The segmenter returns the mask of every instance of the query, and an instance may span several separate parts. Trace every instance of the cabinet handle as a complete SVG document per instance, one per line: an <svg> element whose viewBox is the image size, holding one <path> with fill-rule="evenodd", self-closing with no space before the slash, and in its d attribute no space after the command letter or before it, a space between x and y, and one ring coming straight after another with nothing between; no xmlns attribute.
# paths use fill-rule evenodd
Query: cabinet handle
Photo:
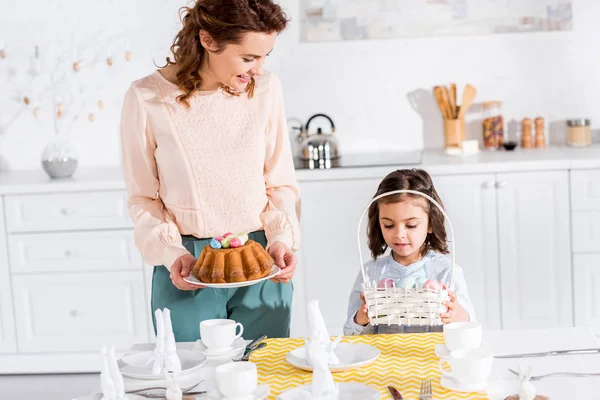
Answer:
<svg viewBox="0 0 600 400"><path fill-rule="evenodd" d="M484 181L483 187L486 189L490 189L494 187L494 183L496 182L492 181L486 181L485 183Z"/></svg>
<svg viewBox="0 0 600 400"><path fill-rule="evenodd" d="M83 315L83 312L81 312L77 310L71 310L70 312L70 316L73 317L78 317Z"/></svg>
<svg viewBox="0 0 600 400"><path fill-rule="evenodd" d="M500 189L501 188L503 188L507 186L508 184L508 182L504 180L503 181L499 181L496 183L496 187Z"/></svg>
<svg viewBox="0 0 600 400"><path fill-rule="evenodd" d="M60 211L61 214L67 216L72 214L75 212L71 209L67 208L62 208Z"/></svg>

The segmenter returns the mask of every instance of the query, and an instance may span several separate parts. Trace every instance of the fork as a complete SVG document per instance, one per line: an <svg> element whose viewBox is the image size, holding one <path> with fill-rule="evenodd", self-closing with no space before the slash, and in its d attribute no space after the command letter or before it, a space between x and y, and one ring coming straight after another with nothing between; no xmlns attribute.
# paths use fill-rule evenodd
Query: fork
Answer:
<svg viewBox="0 0 600 400"><path fill-rule="evenodd" d="M565 372L553 372L545 374L536 376L531 376L530 379L532 381L538 381L544 378L552 376L575 377L590 377L599 376L600 378L600 373L587 373ZM519 376L519 372L509 368L509 371L518 376Z"/></svg>
<svg viewBox="0 0 600 400"><path fill-rule="evenodd" d="M432 400L432 391L431 380L429 379L425 379L427 380L422 380L419 397L419 400Z"/></svg>

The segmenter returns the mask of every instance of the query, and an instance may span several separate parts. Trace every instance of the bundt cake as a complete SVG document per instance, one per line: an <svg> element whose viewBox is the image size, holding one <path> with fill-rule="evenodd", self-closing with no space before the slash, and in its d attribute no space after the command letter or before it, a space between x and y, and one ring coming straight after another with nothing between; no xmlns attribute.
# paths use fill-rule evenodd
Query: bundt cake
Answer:
<svg viewBox="0 0 600 400"><path fill-rule="evenodd" d="M248 239L247 235L241 234L235 235L228 233L220 237L213 238L210 244L204 247L192 271L193 275L203 283L227 283L242 282L259 279L268 275L271 271L274 261L264 248L258 243Z"/></svg>

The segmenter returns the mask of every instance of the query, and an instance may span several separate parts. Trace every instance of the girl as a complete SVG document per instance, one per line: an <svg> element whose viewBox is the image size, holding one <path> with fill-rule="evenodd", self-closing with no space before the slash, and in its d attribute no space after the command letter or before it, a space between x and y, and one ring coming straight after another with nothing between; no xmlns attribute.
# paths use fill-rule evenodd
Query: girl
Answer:
<svg viewBox="0 0 600 400"><path fill-rule="evenodd" d="M176 342L189 342L199 339L199 322L207 319L229 318L243 323L245 339L253 339L263 334L273 337L289 337L293 287L289 283L297 263L295 252L300 246L298 214L300 199L286 123L281 84L277 76L264 70L265 59L274 48L277 36L287 25L288 20L280 6L270 0L196 0L182 11L182 25L171 48L173 59L167 58L166 66L131 84L123 103L121 130L124 172L128 193L129 213L135 225L135 243L146 263L153 266L151 310L170 308ZM202 249L213 238L227 232L249 232L249 238L264 246L282 271L274 280L236 289L201 288L185 281Z"/></svg>
<svg viewBox="0 0 600 400"><path fill-rule="evenodd" d="M368 213L368 243L373 259L365 264L366 273L371 281L393 280L397 286L411 285L431 278L449 284L452 261L445 255L449 252L446 243L446 234L443 215L437 207L424 197L411 194L397 194L381 198L370 206ZM379 325L375 330L365 328L369 323L366 306L362 292L363 277L360 271L349 299L348 317L344 327L344 335L354 335L373 331L381 333L386 330L391 333L415 330L421 332L421 327L408 327L409 329ZM430 176L426 171L411 169L392 172L380 183L375 197L386 192L397 190L412 190L422 192L443 205L434 187ZM450 291L450 301L445 304L449 311L441 315L443 323L475 320L473 308L467 292L467 287L462 269L455 265L454 274L454 292ZM382 257L388 248L392 250L390 254Z"/></svg>

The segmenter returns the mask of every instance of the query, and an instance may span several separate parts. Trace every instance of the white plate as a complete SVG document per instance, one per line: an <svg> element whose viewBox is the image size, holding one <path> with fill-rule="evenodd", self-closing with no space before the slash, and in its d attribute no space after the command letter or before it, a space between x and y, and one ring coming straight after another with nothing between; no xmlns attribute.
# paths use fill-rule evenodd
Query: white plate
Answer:
<svg viewBox="0 0 600 400"><path fill-rule="evenodd" d="M262 400L267 398L270 392L270 388L268 384L264 384L262 385L258 385L256 389L252 395L241 398L235 398L235 400ZM220 394L218 390L214 390L209 393L208 398L212 400L212 399L217 400L230 400L228 399L234 400L234 398L227 398Z"/></svg>
<svg viewBox="0 0 600 400"><path fill-rule="evenodd" d="M440 380L440 385L445 388L452 391L459 392L479 392L488 390L488 385L487 381L480 383L461 383L454 379L448 376L444 376L443 373Z"/></svg>
<svg viewBox="0 0 600 400"><path fill-rule="evenodd" d="M338 382L339 393L338 400L379 400L381 397L381 393L374 388L357 382ZM308 391L310 394L311 386L310 384L287 390L277 397L278 400L291 400L295 398L301 399L308 398L303 396L303 392Z"/></svg>
<svg viewBox="0 0 600 400"><path fill-rule="evenodd" d="M96 394L76 398L73 400L102 400L104 394L100 393L94 393ZM132 394L128 394L126 395L128 399L129 400L147 400L147 398L138 395Z"/></svg>
<svg viewBox="0 0 600 400"><path fill-rule="evenodd" d="M236 288L248 286L255 284L274 277L280 273L281 269L274 264L269 275L259 279L241 282L227 283L206 283L202 282L193 275L191 274L187 277L183 278L186 282L212 288Z"/></svg>
<svg viewBox="0 0 600 400"><path fill-rule="evenodd" d="M193 345L193 349L200 352L208 357L219 357L232 356L232 357L245 350L246 346L246 342L242 337L236 339L233 344L229 348L216 350L211 350L206 347L199 338Z"/></svg>
<svg viewBox="0 0 600 400"><path fill-rule="evenodd" d="M361 343L355 343L339 342L334 350L335 354L338 358L341 364L329 365L330 372L338 372L352 369L364 366L369 364L376 360L381 353L376 347ZM309 364L307 360L305 346L296 349L286 354L286 361L290 364L300 369L308 371L312 371L313 368Z"/></svg>
<svg viewBox="0 0 600 400"><path fill-rule="evenodd" d="M132 378L141 379L165 379L163 374L156 375L152 374L152 369L153 363L148 363L149 358L153 355L153 351L142 351L125 355L117 362L122 375ZM207 362L207 357L201 353L193 350L177 349L177 353L180 359L182 368L182 374L187 374L195 371Z"/></svg>

